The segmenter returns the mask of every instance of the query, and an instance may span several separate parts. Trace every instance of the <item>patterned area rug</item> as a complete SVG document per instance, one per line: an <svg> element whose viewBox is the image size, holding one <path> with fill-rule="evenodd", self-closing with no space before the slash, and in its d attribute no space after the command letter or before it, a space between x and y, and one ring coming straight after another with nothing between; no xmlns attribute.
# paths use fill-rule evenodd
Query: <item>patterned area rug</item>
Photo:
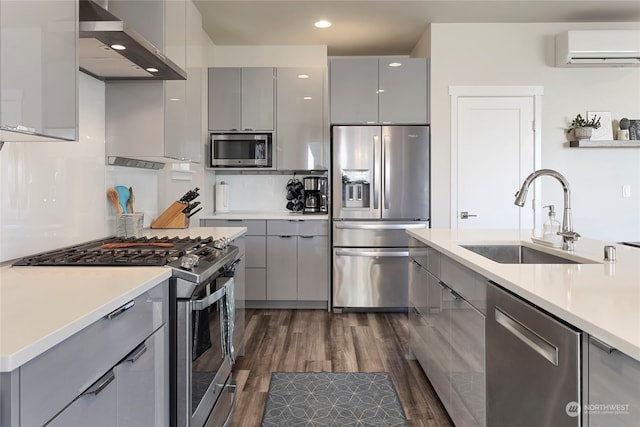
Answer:
<svg viewBox="0 0 640 427"><path fill-rule="evenodd" d="M406 418L391 379L387 373L297 373L273 372L262 421L262 427L319 426L386 426L408 426Z"/></svg>

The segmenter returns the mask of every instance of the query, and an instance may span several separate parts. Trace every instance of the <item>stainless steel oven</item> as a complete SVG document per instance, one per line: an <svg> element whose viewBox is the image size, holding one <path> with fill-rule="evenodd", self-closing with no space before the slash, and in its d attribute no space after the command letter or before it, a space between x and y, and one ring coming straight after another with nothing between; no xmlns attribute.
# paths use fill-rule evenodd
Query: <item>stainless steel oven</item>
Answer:
<svg viewBox="0 0 640 427"><path fill-rule="evenodd" d="M254 168L273 168L273 154L272 133L220 133L212 132L210 135L210 166L213 167L245 168L249 167Z"/></svg>
<svg viewBox="0 0 640 427"><path fill-rule="evenodd" d="M236 389L231 374L233 359L233 305L234 291L233 266L214 279L200 284L193 288L190 296L176 294L175 301L176 318L175 327L175 385L173 401L176 405L172 425L178 426L201 427L225 426L230 424L235 404ZM183 284L175 289L185 288Z"/></svg>

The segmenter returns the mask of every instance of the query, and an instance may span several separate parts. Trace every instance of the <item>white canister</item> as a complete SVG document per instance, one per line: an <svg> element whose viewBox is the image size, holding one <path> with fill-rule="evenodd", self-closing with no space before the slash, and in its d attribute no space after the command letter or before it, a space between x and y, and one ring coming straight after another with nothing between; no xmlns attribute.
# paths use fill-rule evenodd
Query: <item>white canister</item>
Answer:
<svg viewBox="0 0 640 427"><path fill-rule="evenodd" d="M224 182L215 185L215 212L229 212L229 185Z"/></svg>

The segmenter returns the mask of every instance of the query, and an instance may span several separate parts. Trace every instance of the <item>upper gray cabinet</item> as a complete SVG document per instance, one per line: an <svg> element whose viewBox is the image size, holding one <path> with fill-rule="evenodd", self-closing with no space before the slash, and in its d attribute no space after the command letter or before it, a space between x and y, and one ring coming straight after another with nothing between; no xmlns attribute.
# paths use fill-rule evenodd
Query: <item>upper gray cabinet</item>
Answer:
<svg viewBox="0 0 640 427"><path fill-rule="evenodd" d="M240 130L253 131L273 131L275 127L274 113L275 103L275 68L267 67L239 68L233 67L216 67L209 69L208 84L209 130L222 131L236 131Z"/></svg>
<svg viewBox="0 0 640 427"><path fill-rule="evenodd" d="M330 60L330 99L331 123L336 124L421 124L428 123L428 92L427 88L428 78L428 59L420 58L394 57L366 58L334 58Z"/></svg>
<svg viewBox="0 0 640 427"><path fill-rule="evenodd" d="M46 140L78 140L78 87L77 76L78 0L42 1L1 0L0 7L0 140L11 141Z"/></svg>
<svg viewBox="0 0 640 427"><path fill-rule="evenodd" d="M109 8L167 55L175 64L188 69L187 80L150 81L138 80L114 80L106 82L106 146L107 156L150 159L173 159L198 163L201 159L201 132L199 127L186 125L200 115L201 87L201 75L189 67L186 45L192 41L187 41L186 23L188 19L186 0L149 0L144 2L120 0L109 0ZM197 39L193 45L199 46ZM200 56L198 52L194 52L194 56Z"/></svg>
<svg viewBox="0 0 640 427"><path fill-rule="evenodd" d="M328 165L328 145L325 140L328 133L328 121L324 106L326 73L324 68L277 68L277 140L276 163L278 170L293 170L326 169Z"/></svg>

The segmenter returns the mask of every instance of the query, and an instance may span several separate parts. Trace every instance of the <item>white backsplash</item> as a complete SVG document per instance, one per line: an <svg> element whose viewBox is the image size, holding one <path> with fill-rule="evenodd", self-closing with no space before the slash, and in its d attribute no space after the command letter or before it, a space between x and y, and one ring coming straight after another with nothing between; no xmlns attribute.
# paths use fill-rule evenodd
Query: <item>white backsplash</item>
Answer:
<svg viewBox="0 0 640 427"><path fill-rule="evenodd" d="M217 184L223 181L229 185L229 207L231 212L236 211L286 211L286 183L294 176L290 175L270 174L248 175L217 175L214 182ZM214 190L213 186L206 190L213 194ZM211 211L215 212L215 205Z"/></svg>

